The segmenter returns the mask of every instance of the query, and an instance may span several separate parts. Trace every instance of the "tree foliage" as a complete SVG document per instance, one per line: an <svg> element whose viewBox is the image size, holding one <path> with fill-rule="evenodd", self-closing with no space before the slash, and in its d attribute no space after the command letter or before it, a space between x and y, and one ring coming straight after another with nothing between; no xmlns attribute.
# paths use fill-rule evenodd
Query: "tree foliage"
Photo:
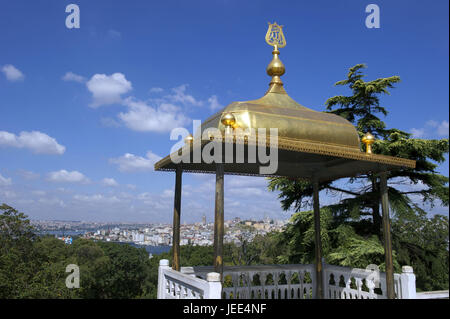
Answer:
<svg viewBox="0 0 450 319"><path fill-rule="evenodd" d="M0 217L0 298L137 298L156 297L154 275L157 271L157 266L151 263L145 249L114 243L98 243L90 240L82 239L75 239L72 245L67 245L62 241L51 236L36 236L27 216L4 203L0 208L1 212ZM78 265L80 269L80 289L68 289L65 284L68 274L65 267L70 264Z"/></svg>

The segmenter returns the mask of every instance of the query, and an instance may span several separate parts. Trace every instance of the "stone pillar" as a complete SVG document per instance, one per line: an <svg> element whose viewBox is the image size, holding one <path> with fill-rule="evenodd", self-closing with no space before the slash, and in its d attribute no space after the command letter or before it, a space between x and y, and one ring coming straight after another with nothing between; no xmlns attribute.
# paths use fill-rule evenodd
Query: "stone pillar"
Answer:
<svg viewBox="0 0 450 319"><path fill-rule="evenodd" d="M392 251L391 231L390 227L389 208L388 192L387 183L387 172L382 172L380 175L380 188L381 196L382 216L383 224L384 246L385 255L386 273L386 294L388 299L395 299L394 280L393 262Z"/></svg>
<svg viewBox="0 0 450 319"><path fill-rule="evenodd" d="M172 244L173 256L173 260L172 269L179 271L180 269L180 217L181 203L182 181L182 169L179 163L176 168L176 176L175 187L174 202L173 225L173 237Z"/></svg>
<svg viewBox="0 0 450 319"><path fill-rule="evenodd" d="M222 278L223 272L223 248L224 226L224 167L222 163L217 163L216 170L216 180L215 203L215 209L214 232L214 264L215 272L219 273Z"/></svg>
<svg viewBox="0 0 450 319"><path fill-rule="evenodd" d="M323 299L324 297L323 275L322 254L321 232L320 221L320 214L319 191L319 184L316 178L313 181L313 196L314 218L315 242L315 274L316 284L315 282L316 296L314 296L318 299Z"/></svg>

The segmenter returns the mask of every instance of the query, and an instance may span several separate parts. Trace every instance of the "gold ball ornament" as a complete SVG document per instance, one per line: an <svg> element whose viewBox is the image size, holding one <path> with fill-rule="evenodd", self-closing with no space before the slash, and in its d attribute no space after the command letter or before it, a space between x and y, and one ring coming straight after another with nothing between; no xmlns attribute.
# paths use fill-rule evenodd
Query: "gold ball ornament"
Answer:
<svg viewBox="0 0 450 319"><path fill-rule="evenodd" d="M366 153L371 154L372 154L372 149L371 145L375 142L375 137L369 132L367 132L363 137L361 141L366 145Z"/></svg>
<svg viewBox="0 0 450 319"><path fill-rule="evenodd" d="M236 120L233 114L228 112L224 114L223 115L221 119L221 123L226 127L234 127L236 123Z"/></svg>

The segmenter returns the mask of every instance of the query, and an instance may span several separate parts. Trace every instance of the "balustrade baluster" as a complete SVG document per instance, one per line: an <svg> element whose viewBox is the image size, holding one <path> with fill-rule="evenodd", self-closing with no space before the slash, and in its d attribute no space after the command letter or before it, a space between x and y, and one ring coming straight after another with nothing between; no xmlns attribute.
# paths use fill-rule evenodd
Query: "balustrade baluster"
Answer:
<svg viewBox="0 0 450 319"><path fill-rule="evenodd" d="M279 279L279 272L275 271L273 274L274 288L275 292L274 297L274 299L279 299L278 281Z"/></svg>
<svg viewBox="0 0 450 319"><path fill-rule="evenodd" d="M360 299L361 299L362 295L362 279L360 278L355 278L357 289L357 298Z"/></svg>
<svg viewBox="0 0 450 319"><path fill-rule="evenodd" d="M259 277L262 288L262 299L266 299L265 294L266 296L266 283L267 273L263 272L259 272Z"/></svg>
<svg viewBox="0 0 450 319"><path fill-rule="evenodd" d="M287 299L291 299L292 297L291 283L292 277L292 272L290 271L288 271L286 275L286 277L288 288L288 294Z"/></svg>
<svg viewBox="0 0 450 319"><path fill-rule="evenodd" d="M246 275L246 284L248 296L247 294L246 298L250 298L251 296L252 287L253 273L251 272L247 272ZM257 294L255 291L255 299L257 299Z"/></svg>
<svg viewBox="0 0 450 319"><path fill-rule="evenodd" d="M299 271L298 273L300 285L300 293L299 297L300 299L304 299L304 273L303 271Z"/></svg>
<svg viewBox="0 0 450 319"><path fill-rule="evenodd" d="M237 290L239 286L240 282L239 281L240 275L239 271L238 273L234 273L232 274L233 292L233 299L236 299L237 295Z"/></svg>

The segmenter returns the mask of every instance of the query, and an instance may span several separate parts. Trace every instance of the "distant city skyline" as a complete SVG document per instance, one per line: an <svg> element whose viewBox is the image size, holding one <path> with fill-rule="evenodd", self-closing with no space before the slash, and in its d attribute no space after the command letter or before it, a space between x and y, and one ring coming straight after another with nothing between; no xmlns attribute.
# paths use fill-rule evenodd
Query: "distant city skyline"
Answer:
<svg viewBox="0 0 450 319"><path fill-rule="evenodd" d="M68 15L65 11L68 1L1 1L0 23L0 95L0 203L5 203L25 213L33 220L73 220L172 223L175 177L173 173L153 171L153 164L168 153L176 141L170 139L171 128L182 127L192 131L192 120L204 120L230 103L259 98L266 92L270 79L264 72L273 55L264 39L269 21L282 24L287 43L280 56L287 70L282 80L289 95L301 104L318 111L325 111L324 103L330 97L349 93L348 89L334 86L335 82L345 78L349 68L358 63L367 63L367 80L396 75L403 79L389 95L381 97L381 103L390 113L384 120L389 128L397 128L411 133L416 137L434 139L448 137L449 121L448 1L377 1L381 16L380 29L367 29L365 22L367 1L278 1L274 10L274 1L150 1L74 0L81 10L80 28L67 29L65 21ZM293 213L281 210L277 192L268 192L265 178L225 175L225 218L259 219L266 215L271 218L285 220ZM208 221L213 221L215 175L187 174L183 175L181 223L199 221L205 214ZM340 199L323 192L320 204L334 203ZM428 212L448 215L448 207L426 207ZM447 161L437 168L440 173L448 177L448 156Z"/></svg>

